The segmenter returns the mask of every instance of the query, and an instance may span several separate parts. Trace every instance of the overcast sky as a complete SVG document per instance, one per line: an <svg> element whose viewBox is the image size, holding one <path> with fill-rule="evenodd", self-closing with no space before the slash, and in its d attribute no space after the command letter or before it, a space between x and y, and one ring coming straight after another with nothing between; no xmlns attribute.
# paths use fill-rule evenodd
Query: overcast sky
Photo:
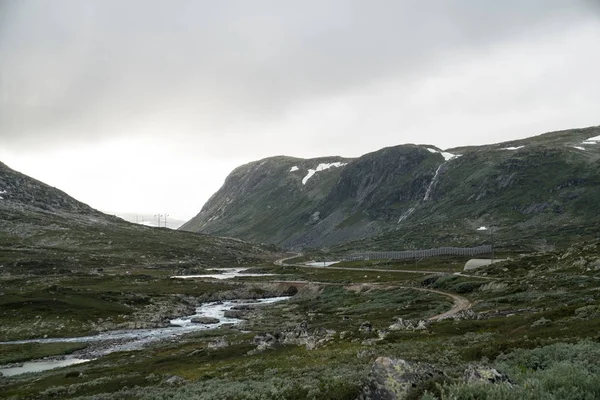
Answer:
<svg viewBox="0 0 600 400"><path fill-rule="evenodd" d="M92 0L0 0L0 162L59 188L94 207L105 211L150 213L165 212L185 220L195 215L232 169L245 162L280 154L307 157L333 155L356 156L387 146L408 143L430 143L442 148L505 141L555 130L600 124L600 0L303 0L206 1Z"/></svg>

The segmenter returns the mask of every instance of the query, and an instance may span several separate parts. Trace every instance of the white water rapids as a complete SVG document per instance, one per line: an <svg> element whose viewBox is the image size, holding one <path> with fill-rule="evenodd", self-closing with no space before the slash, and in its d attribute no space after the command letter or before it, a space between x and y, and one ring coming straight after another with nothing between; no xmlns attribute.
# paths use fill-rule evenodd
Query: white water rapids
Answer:
<svg viewBox="0 0 600 400"><path fill-rule="evenodd" d="M46 338L1 342L0 345L35 343L70 343L93 342L114 342L102 347L98 350L86 351L86 358L80 358L73 356L64 357L57 359L38 360L27 362L17 366L0 367L0 374L10 376L28 372L36 372L86 362L113 352L137 350L150 343L173 338L192 332L217 328L225 324L238 324L244 321L236 318L229 318L224 316L225 311L230 310L235 306L244 305L256 305L273 303L288 299L290 297L276 297L256 300L234 300L206 303L198 307L195 314L171 320L172 326L163 328L126 330L103 332L95 335L79 337L59 338ZM202 324L190 322L195 317L210 317L219 319L219 323L209 324Z"/></svg>

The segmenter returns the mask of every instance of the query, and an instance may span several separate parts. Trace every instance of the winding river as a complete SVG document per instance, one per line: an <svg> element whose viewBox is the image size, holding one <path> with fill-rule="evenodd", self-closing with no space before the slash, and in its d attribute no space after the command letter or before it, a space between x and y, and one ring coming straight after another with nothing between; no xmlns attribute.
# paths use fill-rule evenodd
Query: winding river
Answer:
<svg viewBox="0 0 600 400"><path fill-rule="evenodd" d="M0 367L0 373L5 376L10 376L30 372L39 372L45 370L57 368L89 361L117 351L123 351L138 350L150 343L173 338L192 332L217 328L225 324L241 324L242 319L224 317L225 311L231 310L235 306L269 304L288 299L290 297L275 297L255 300L233 300L205 303L198 307L195 314L171 320L171 326L162 328L111 331L89 336L64 338L44 338L4 342L0 342L0 345L35 343L78 343L105 342L106 344L91 350L85 350L85 357L69 356L58 359L48 359L31 361L14 366ZM190 320L197 317L209 317L219 319L218 323L208 324L194 323Z"/></svg>

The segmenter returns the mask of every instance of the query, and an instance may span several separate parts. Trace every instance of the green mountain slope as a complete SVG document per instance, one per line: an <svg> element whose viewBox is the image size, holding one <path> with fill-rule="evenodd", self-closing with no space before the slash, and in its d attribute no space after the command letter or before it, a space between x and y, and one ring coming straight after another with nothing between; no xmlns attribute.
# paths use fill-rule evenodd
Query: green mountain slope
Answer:
<svg viewBox="0 0 600 400"><path fill-rule="evenodd" d="M216 266L232 266L258 261L269 255L269 249L230 238L225 238L147 227L130 223L116 217L104 214L74 199L61 191L11 169L0 162L0 272L29 271L40 273L50 273L54 271L75 270L85 267L98 267L124 265L173 265L203 267Z"/></svg>
<svg viewBox="0 0 600 400"><path fill-rule="evenodd" d="M350 248L380 248L391 249L443 245L468 245L491 240L475 230L480 226L493 226L499 242L508 247L544 247L596 236L600 211L600 141L590 140L600 135L600 127L593 127L545 134L521 140L493 145L450 149L445 153L429 145L406 145L387 148L353 159L334 157L306 160L283 157L270 158L245 165L232 172L221 189L209 200L200 213L180 229L231 236L293 248L334 246L352 242ZM318 172L303 184L302 179L320 164L338 161L347 164Z"/></svg>

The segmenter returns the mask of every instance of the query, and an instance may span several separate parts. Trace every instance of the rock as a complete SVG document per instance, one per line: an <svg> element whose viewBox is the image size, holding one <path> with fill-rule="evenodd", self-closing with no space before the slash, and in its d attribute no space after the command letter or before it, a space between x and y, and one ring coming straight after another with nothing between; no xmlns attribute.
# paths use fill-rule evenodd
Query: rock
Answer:
<svg viewBox="0 0 600 400"><path fill-rule="evenodd" d="M549 319L547 319L543 317L533 322L531 326L534 327L543 326L551 324L553 322Z"/></svg>
<svg viewBox="0 0 600 400"><path fill-rule="evenodd" d="M220 322L220 320L216 318L208 317L195 317L191 319L192 324L193 323L204 324L215 324Z"/></svg>
<svg viewBox="0 0 600 400"><path fill-rule="evenodd" d="M366 321L362 323L359 328L359 332L365 333L369 333L371 332L373 328L372 324L368 321Z"/></svg>
<svg viewBox="0 0 600 400"><path fill-rule="evenodd" d="M470 365L464 372L464 380L468 383L472 383L476 384L480 383L493 384L501 383L505 382L510 384L511 382L507 375L501 373L493 368L477 364Z"/></svg>
<svg viewBox="0 0 600 400"><path fill-rule="evenodd" d="M65 374L65 378L78 378L83 376L83 372L79 371L70 371Z"/></svg>
<svg viewBox="0 0 600 400"><path fill-rule="evenodd" d="M462 311L461 311L449 318L451 318L457 321L462 320L481 320L485 318L479 313L477 313L470 309Z"/></svg>
<svg viewBox="0 0 600 400"><path fill-rule="evenodd" d="M163 382L169 385L181 385L186 383L186 379L182 377L174 375L164 379Z"/></svg>
<svg viewBox="0 0 600 400"><path fill-rule="evenodd" d="M208 343L207 348L210 349L218 349L222 348L230 346L229 345L229 343L225 337L220 337Z"/></svg>
<svg viewBox="0 0 600 400"><path fill-rule="evenodd" d="M242 318L247 314L243 311L239 310L228 310L224 311L224 317L229 318Z"/></svg>
<svg viewBox="0 0 600 400"><path fill-rule="evenodd" d="M248 311L253 310L255 309L255 305L252 305L245 304L241 305L237 305L232 307L231 310L244 311Z"/></svg>
<svg viewBox="0 0 600 400"><path fill-rule="evenodd" d="M430 325L431 325L431 321L425 320L413 320L415 321L408 320L404 320L401 318L397 318L394 324L390 325L388 329L393 331L406 330L414 331L416 330L423 331L428 330Z"/></svg>
<svg viewBox="0 0 600 400"><path fill-rule="evenodd" d="M378 357L374 363L371 371L369 383L363 390L362 394L359 398L362 400L385 400L406 399L421 386L430 381L439 381L444 379L444 373L428 364L408 362L401 359L393 359L385 357Z"/></svg>

